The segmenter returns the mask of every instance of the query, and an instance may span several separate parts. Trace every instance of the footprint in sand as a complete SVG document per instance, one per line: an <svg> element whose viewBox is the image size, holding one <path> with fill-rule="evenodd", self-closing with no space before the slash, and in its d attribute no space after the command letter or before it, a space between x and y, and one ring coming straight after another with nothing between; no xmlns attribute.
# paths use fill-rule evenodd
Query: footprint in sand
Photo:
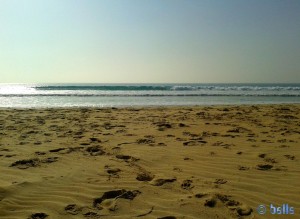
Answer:
<svg viewBox="0 0 300 219"><path fill-rule="evenodd" d="M215 156L216 154L217 153L212 151L210 152L209 153L210 156Z"/></svg>
<svg viewBox="0 0 300 219"><path fill-rule="evenodd" d="M50 157L48 158L42 159L42 160L37 158L31 159L19 160L11 164L10 167L16 167L20 169L26 169L32 167L36 167L40 165L40 163L52 163L57 161L58 159L58 157Z"/></svg>
<svg viewBox="0 0 300 219"><path fill-rule="evenodd" d="M128 155L116 155L117 160L118 159L125 160L126 162L131 161L138 161L139 159L140 158L136 158Z"/></svg>
<svg viewBox="0 0 300 219"><path fill-rule="evenodd" d="M78 215L76 214L80 213L81 209L82 208L80 208L75 204L70 204L68 205L64 208L66 212L73 215Z"/></svg>
<svg viewBox="0 0 300 219"><path fill-rule="evenodd" d="M52 163L57 161L58 159L58 157L51 157L43 159L39 162L44 163Z"/></svg>
<svg viewBox="0 0 300 219"><path fill-rule="evenodd" d="M85 217L90 218L98 218L101 216L97 213L90 210L92 209L89 207L79 207L78 205L74 204L70 204L68 205L64 208L65 212L69 213L67 214L76 215L81 214Z"/></svg>
<svg viewBox="0 0 300 219"><path fill-rule="evenodd" d="M8 155L4 156L8 158L16 156L16 154L10 154Z"/></svg>
<svg viewBox="0 0 300 219"><path fill-rule="evenodd" d="M205 201L204 206L212 208L216 206L215 205L217 204L217 202L216 198L211 198L206 200Z"/></svg>
<svg viewBox="0 0 300 219"><path fill-rule="evenodd" d="M231 196L229 196L221 194L213 194L212 197L206 200L205 201L204 206L212 208L216 206L219 201L224 205L230 210L234 212L237 216L246 216L250 215L253 211L254 210L250 207L232 199L231 198L230 200Z"/></svg>
<svg viewBox="0 0 300 219"><path fill-rule="evenodd" d="M115 198L111 198L113 199L106 199L102 201L100 206L98 206L98 209L108 209L110 211L116 211L117 209L117 199Z"/></svg>
<svg viewBox="0 0 300 219"><path fill-rule="evenodd" d="M277 161L275 159L271 158L265 158L264 161L270 163L277 163Z"/></svg>
<svg viewBox="0 0 300 219"><path fill-rule="evenodd" d="M113 154L117 154L121 151L121 147L117 146L112 148L112 152ZM122 144L117 144L120 145Z"/></svg>
<svg viewBox="0 0 300 219"><path fill-rule="evenodd" d="M209 194L203 193L199 193L195 194L195 197L198 198L202 198L208 195Z"/></svg>
<svg viewBox="0 0 300 219"><path fill-rule="evenodd" d="M166 183L170 183L176 181L176 178L158 178L154 179L151 181L150 182L151 185L156 186L161 186L165 184Z"/></svg>
<svg viewBox="0 0 300 219"><path fill-rule="evenodd" d="M223 179L216 179L214 183L217 184L223 184L227 183L227 180Z"/></svg>
<svg viewBox="0 0 300 219"><path fill-rule="evenodd" d="M187 190L189 190L193 188L195 186L192 186L192 182L194 181L190 180L184 180L182 184L181 183L181 188Z"/></svg>
<svg viewBox="0 0 300 219"><path fill-rule="evenodd" d="M143 139L139 139L135 142L138 144L151 144L155 143L155 140L152 138L141 138Z"/></svg>
<svg viewBox="0 0 300 219"><path fill-rule="evenodd" d="M121 189L119 190L114 190L106 192L99 198L95 198L93 202L93 206L98 209L100 210L104 208L108 208L110 210L115 210L116 202L117 199L120 198L132 200L138 195L141 193L139 190L135 190L131 191L129 190Z"/></svg>
<svg viewBox="0 0 300 219"><path fill-rule="evenodd" d="M97 138L93 137L89 139L92 141L90 142L100 142L102 141Z"/></svg>
<svg viewBox="0 0 300 219"><path fill-rule="evenodd" d="M132 157L128 155L116 155L116 158L120 159L127 160L131 159Z"/></svg>
<svg viewBox="0 0 300 219"><path fill-rule="evenodd" d="M262 153L264 154L259 154L258 157L263 158L267 157L266 156L266 154Z"/></svg>
<svg viewBox="0 0 300 219"><path fill-rule="evenodd" d="M184 160L194 160L192 158L186 157L185 156Z"/></svg>
<svg viewBox="0 0 300 219"><path fill-rule="evenodd" d="M186 146L196 146L200 144L201 145L208 143L206 142L208 141L200 140L194 140L196 141L191 141L183 142L183 145Z"/></svg>
<svg viewBox="0 0 300 219"><path fill-rule="evenodd" d="M87 148L86 151L87 153L88 151L89 155L94 156L99 156L105 154L105 151L99 146L91 146Z"/></svg>
<svg viewBox="0 0 300 219"><path fill-rule="evenodd" d="M295 158L295 156L291 155L284 155L287 159L292 160L296 159Z"/></svg>
<svg viewBox="0 0 300 219"><path fill-rule="evenodd" d="M11 164L10 167L16 167L20 169L26 169L30 167L35 167L39 165L40 161L38 158L33 158L35 159L31 159L19 160Z"/></svg>
<svg viewBox="0 0 300 219"><path fill-rule="evenodd" d="M178 167L174 167L173 170L174 171L179 172L179 173L183 171L182 169Z"/></svg>
<svg viewBox="0 0 300 219"><path fill-rule="evenodd" d="M176 137L173 135L169 134L165 136L171 138L172 137Z"/></svg>
<svg viewBox="0 0 300 219"><path fill-rule="evenodd" d="M249 170L251 168L243 166L238 166L238 169L241 170Z"/></svg>
<svg viewBox="0 0 300 219"><path fill-rule="evenodd" d="M38 155L45 155L47 153L45 152L36 151L35 154Z"/></svg>
<svg viewBox="0 0 300 219"><path fill-rule="evenodd" d="M179 123L178 126L181 127L186 127L187 125L183 123Z"/></svg>
<svg viewBox="0 0 300 219"><path fill-rule="evenodd" d="M44 219L48 217L48 215L44 213L36 213L32 214L29 218L28 216L28 219Z"/></svg>
<svg viewBox="0 0 300 219"><path fill-rule="evenodd" d="M108 167L106 170L107 173L111 175L118 175L118 174L121 170L122 169L116 168L112 168Z"/></svg>
<svg viewBox="0 0 300 219"><path fill-rule="evenodd" d="M83 214L83 215L88 218L98 218L101 216L99 215L95 212L90 211Z"/></svg>
<svg viewBox="0 0 300 219"><path fill-rule="evenodd" d="M156 124L157 126L159 131L165 131L163 130L168 129L172 128L172 125L168 123L158 123Z"/></svg>
<svg viewBox="0 0 300 219"><path fill-rule="evenodd" d="M149 172L141 172L140 174L139 172L136 178L138 181L150 181L155 177Z"/></svg>
<svg viewBox="0 0 300 219"><path fill-rule="evenodd" d="M242 206L238 206L236 209L237 214L241 216L246 216L250 215L253 211L253 209L248 206L244 205L240 205Z"/></svg>
<svg viewBox="0 0 300 219"><path fill-rule="evenodd" d="M269 164L258 164L256 168L256 169L261 170L269 170L273 168L273 165Z"/></svg>
<svg viewBox="0 0 300 219"><path fill-rule="evenodd" d="M66 148L58 148L54 149L48 151L52 153L63 151L61 150L66 150Z"/></svg>
<svg viewBox="0 0 300 219"><path fill-rule="evenodd" d="M105 168L107 173L108 173L108 180L110 180L112 178L119 178L120 176L119 177L119 172L121 172L121 169L112 167L110 167L107 165L103 168Z"/></svg>

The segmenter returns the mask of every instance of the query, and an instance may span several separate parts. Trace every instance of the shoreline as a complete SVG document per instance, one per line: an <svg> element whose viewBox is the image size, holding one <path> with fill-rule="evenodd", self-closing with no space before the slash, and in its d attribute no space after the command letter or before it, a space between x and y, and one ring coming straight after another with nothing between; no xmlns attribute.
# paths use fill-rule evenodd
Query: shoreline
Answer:
<svg viewBox="0 0 300 219"><path fill-rule="evenodd" d="M27 218L42 213L52 218L131 218L135 217L156 218L171 216L175 218L261 218L256 210L259 205L277 205L288 204L295 209L295 215L284 215L287 219L299 216L300 207L297 195L300 191L298 184L300 176L300 147L300 104L285 104L214 105L204 106L158 106L110 107L23 108L0 108L0 170L2 174L0 181L0 218ZM262 218L274 218L269 210Z"/></svg>
<svg viewBox="0 0 300 219"><path fill-rule="evenodd" d="M277 106L281 105L288 106L295 106L300 105L300 101L299 103L291 102L293 103L251 103L231 104L210 104L204 105L206 104L200 105L159 105L161 106L155 105L144 105L124 106L102 106L104 107L96 106L76 106L46 107L0 107L0 110L19 110L17 109L26 110L33 110L37 109L37 110L58 109L79 109L83 108L98 109L129 109L133 108L148 109L153 109L158 108L156 109L165 108L169 109L174 108L193 108L214 107L237 107L241 106L245 107L258 106Z"/></svg>

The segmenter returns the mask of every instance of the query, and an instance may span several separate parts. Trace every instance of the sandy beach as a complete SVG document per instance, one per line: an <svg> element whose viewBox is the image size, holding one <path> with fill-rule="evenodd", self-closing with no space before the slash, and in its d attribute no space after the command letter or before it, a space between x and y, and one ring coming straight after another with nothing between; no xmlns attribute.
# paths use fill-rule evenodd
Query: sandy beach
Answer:
<svg viewBox="0 0 300 219"><path fill-rule="evenodd" d="M298 218L300 214L300 190L299 186L300 178L300 104L279 105L204 106L200 107L95 108L37 109L0 109L0 218L6 219L43 218L51 219L68 218L193 218ZM277 207L288 204L290 210L294 210L294 215L289 211L277 216L270 213L270 204ZM259 215L256 208L260 205L266 206L266 214Z"/></svg>

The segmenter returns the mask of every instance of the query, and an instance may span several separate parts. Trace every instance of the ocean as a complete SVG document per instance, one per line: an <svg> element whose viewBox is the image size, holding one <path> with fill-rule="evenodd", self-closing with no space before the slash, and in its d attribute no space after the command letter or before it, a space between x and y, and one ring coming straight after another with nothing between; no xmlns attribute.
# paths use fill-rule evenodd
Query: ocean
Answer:
<svg viewBox="0 0 300 219"><path fill-rule="evenodd" d="M297 103L300 103L300 84L0 84L0 108L36 108L59 107L119 107L142 106L182 106L205 105L257 104Z"/></svg>

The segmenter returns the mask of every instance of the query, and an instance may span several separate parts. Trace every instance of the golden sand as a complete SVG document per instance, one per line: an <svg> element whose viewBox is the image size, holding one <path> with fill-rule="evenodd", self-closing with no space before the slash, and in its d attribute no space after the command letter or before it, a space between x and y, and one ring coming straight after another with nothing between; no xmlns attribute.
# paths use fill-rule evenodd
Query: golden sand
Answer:
<svg viewBox="0 0 300 219"><path fill-rule="evenodd" d="M98 109L94 108L46 109L0 109L0 218L45 218L49 219L70 218L203 218L300 218L300 204L300 162L300 105L259 105L255 106L177 107L155 108L122 108ZM269 211L269 204L280 206L287 204L294 209L296 215L272 215ZM256 209L261 204L267 205L267 212L263 217L258 214Z"/></svg>

